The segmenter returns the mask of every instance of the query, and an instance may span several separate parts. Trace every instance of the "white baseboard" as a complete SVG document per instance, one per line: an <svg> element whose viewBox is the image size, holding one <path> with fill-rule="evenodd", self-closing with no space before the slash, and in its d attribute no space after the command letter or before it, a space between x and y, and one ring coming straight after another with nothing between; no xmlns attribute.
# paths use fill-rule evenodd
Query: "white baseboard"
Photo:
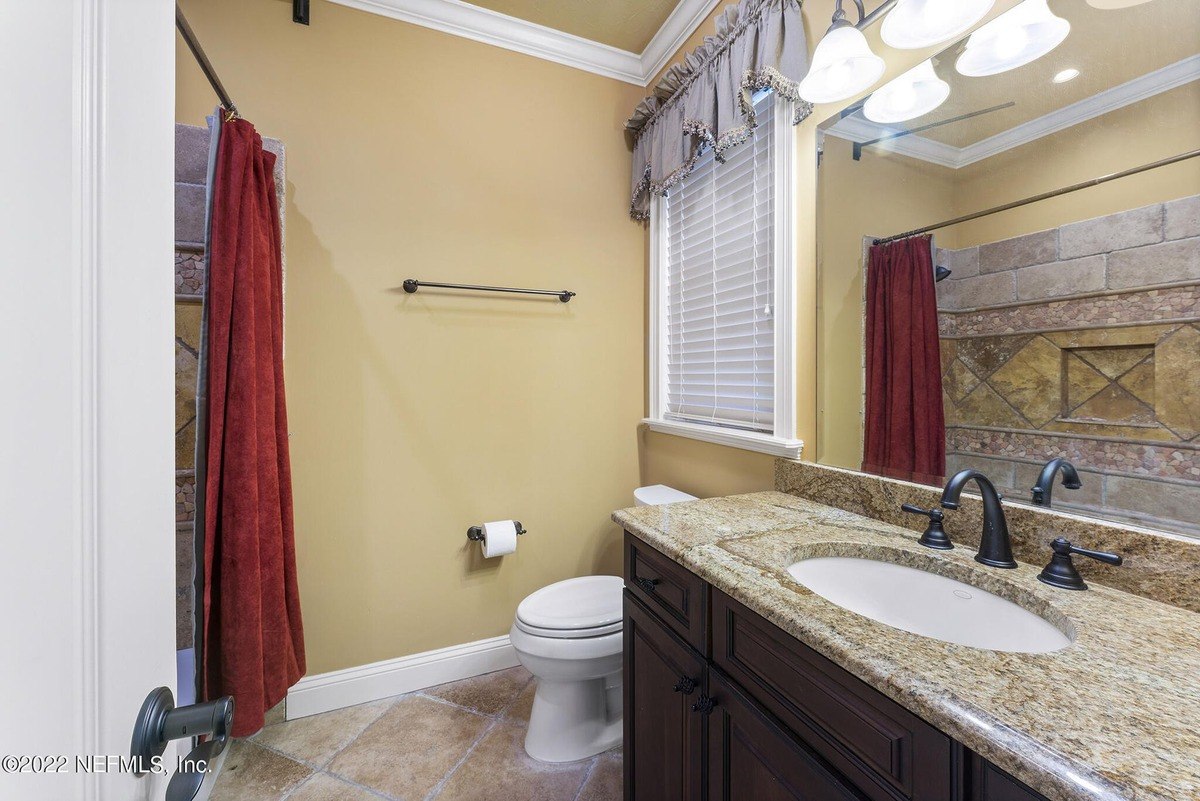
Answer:
<svg viewBox="0 0 1200 801"><path fill-rule="evenodd" d="M508 635L496 637L303 678L287 693L286 718L290 720L356 705L517 666L519 662Z"/></svg>

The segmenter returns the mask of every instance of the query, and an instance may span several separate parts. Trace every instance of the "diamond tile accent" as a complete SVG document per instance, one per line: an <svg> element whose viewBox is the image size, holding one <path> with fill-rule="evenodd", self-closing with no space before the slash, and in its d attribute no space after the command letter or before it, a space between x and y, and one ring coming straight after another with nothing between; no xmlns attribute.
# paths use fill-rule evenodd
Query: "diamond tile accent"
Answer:
<svg viewBox="0 0 1200 801"><path fill-rule="evenodd" d="M1176 434L1186 440L1192 440L1200 436L1200 334L1200 328L1194 325L1183 327L1159 343L1155 355L1155 385L1171 390L1156 393L1155 406L1158 420Z"/></svg>
<svg viewBox="0 0 1200 801"><path fill-rule="evenodd" d="M1032 337L1026 334L1006 337L984 337L958 340L958 356L971 370L977 377L986 378L1010 360L1023 348L1027 345Z"/></svg>
<svg viewBox="0 0 1200 801"><path fill-rule="evenodd" d="M988 383L1014 408L1035 427L1040 427L1056 417L1062 411L1061 351L1043 337L1034 338L994 373Z"/></svg>
<svg viewBox="0 0 1200 801"><path fill-rule="evenodd" d="M1128 347L1092 348L1076 350L1077 355L1097 369L1106 376L1113 379L1119 378L1136 364L1153 355L1153 348L1146 346L1132 346Z"/></svg>
<svg viewBox="0 0 1200 801"><path fill-rule="evenodd" d="M1068 352L1064 361L1065 373L1065 383L1064 416L1070 416L1070 411L1081 405L1111 384L1108 378L1081 358L1077 352Z"/></svg>
<svg viewBox="0 0 1200 801"><path fill-rule="evenodd" d="M1072 419L1094 421L1107 424L1114 423L1127 423L1148 425L1154 423L1154 411L1120 386L1111 384L1071 412Z"/></svg>
<svg viewBox="0 0 1200 801"><path fill-rule="evenodd" d="M1006 428L1029 429L1030 425L988 384L982 383L958 404L956 418L960 424L979 425Z"/></svg>
<svg viewBox="0 0 1200 801"><path fill-rule="evenodd" d="M1149 356L1119 379L1118 383L1141 401L1154 408L1155 391L1154 380L1155 373L1153 356Z"/></svg>
<svg viewBox="0 0 1200 801"><path fill-rule="evenodd" d="M980 381L978 377L960 360L955 360L943 378L943 386L947 395L955 402L960 401L977 387Z"/></svg>

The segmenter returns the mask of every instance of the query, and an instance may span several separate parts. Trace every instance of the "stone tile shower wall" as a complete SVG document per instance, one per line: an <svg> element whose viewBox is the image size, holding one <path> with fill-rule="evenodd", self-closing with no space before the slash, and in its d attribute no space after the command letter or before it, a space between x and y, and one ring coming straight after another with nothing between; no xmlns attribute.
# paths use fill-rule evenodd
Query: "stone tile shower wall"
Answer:
<svg viewBox="0 0 1200 801"><path fill-rule="evenodd" d="M196 442L197 387L206 268L204 251L207 166L209 155L209 132L206 128L177 124L175 134L175 238L174 269L175 273L176 449L175 479L176 489L176 572L177 648L181 650L193 646L193 613L194 539L196 480L195 446ZM278 155L275 176L278 197L284 199L284 150L280 141L264 138L264 148Z"/></svg>
<svg viewBox="0 0 1200 801"><path fill-rule="evenodd" d="M1083 470L1082 490L1055 489L1055 506L1096 512L1147 525L1200 535L1200 196L1193 196L966 249L937 251L937 261L954 272L938 285L947 439L947 472L975 466L1011 493L1027 498L1042 463L1053 456L1063 455Z"/></svg>

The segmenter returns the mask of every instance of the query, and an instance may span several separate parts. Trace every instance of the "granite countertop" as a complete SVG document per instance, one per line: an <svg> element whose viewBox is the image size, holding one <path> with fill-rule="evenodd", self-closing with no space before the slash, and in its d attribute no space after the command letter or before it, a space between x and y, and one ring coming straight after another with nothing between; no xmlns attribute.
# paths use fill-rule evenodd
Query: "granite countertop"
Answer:
<svg viewBox="0 0 1200 801"><path fill-rule="evenodd" d="M940 553L919 546L910 530L775 491L621 510L612 514L615 522L1047 797L1057 801L1102 800L1200 799L1200 614L1097 585L1084 592L1061 591L1035 580L1042 565L1000 571L973 562L974 549L963 547ZM842 609L799 584L785 571L789 564L812 556L867 556L919 567L979 586L1037 613L1075 639L1069 648L1046 655L986 651L910 634Z"/></svg>

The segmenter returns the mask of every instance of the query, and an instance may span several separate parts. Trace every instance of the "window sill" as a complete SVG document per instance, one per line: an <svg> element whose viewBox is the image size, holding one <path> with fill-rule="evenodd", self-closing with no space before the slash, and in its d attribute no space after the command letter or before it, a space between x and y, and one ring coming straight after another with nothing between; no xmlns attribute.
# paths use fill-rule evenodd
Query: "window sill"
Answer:
<svg viewBox="0 0 1200 801"><path fill-rule="evenodd" d="M794 439L787 439L765 434L675 421L659 420L646 418L642 421L652 431L684 437L726 446L764 453L784 458L799 459L804 444L802 440Z"/></svg>

